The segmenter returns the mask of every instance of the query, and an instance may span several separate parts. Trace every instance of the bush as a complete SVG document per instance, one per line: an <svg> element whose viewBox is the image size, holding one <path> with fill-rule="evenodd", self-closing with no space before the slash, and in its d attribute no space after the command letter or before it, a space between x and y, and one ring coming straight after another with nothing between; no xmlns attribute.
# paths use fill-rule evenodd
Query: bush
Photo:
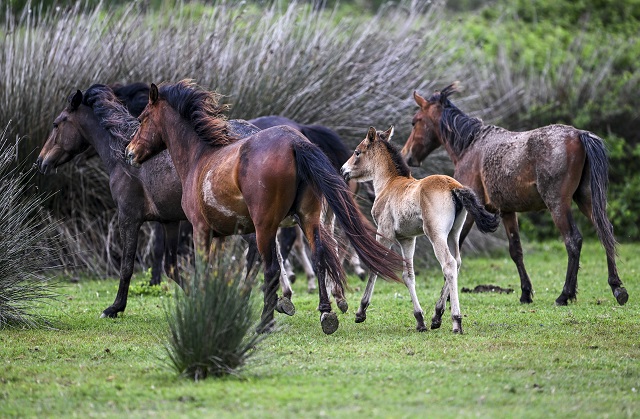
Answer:
<svg viewBox="0 0 640 419"><path fill-rule="evenodd" d="M176 287L174 298L170 299L165 311L170 330L166 348L170 362L170 367L183 376L191 378L197 381L211 376L218 377L230 374L237 374L241 368L255 352L256 345L265 338L266 334L256 334L255 329L258 323L258 309L251 297L252 284L245 284L242 279L243 267L241 253L236 251L238 247L234 245L228 248L219 249L220 255L209 269L199 269L186 276L185 292Z"/></svg>
<svg viewBox="0 0 640 419"><path fill-rule="evenodd" d="M37 310L39 304L56 297L55 284L44 276L45 271L57 249L55 232L56 224L41 207L47 196L33 192L28 185L33 174L23 166L15 164L17 145L9 143L6 128L0 137L0 194L2 201L0 208L0 328L8 326L36 327L48 324L46 318L39 314Z"/></svg>

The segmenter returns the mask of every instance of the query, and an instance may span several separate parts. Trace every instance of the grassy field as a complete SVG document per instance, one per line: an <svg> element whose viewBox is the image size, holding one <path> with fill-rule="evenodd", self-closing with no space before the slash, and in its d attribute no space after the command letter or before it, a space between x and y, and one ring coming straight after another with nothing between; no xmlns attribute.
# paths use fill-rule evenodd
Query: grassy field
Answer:
<svg viewBox="0 0 640 419"><path fill-rule="evenodd" d="M322 334L316 310L317 296L305 293L303 280L294 284L297 314L290 318L278 315L280 329L268 337L241 376L195 382L178 378L167 366L162 337L166 329L162 297L132 296L124 316L116 319L99 319L100 312L114 300L116 281L84 281L64 286L65 296L46 310L57 330L1 330L0 339L0 417L113 417L126 415L130 417L498 417L640 417L640 284L636 263L640 245L620 245L620 274L631 296L626 306L617 306L608 286L604 253L597 243L585 243L579 280L580 288L578 303L558 308L553 304L564 282L566 255L560 241L526 246L525 260L536 291L533 305L520 305L517 272L506 252L489 257L466 257L461 270L460 286L473 288L477 284L492 284L516 289L512 294L460 294L465 335L452 335L448 319L442 329L420 334L415 331L409 295L403 285L379 282L365 324L354 324L353 317L364 285L355 277L350 278L349 313L340 316L340 329L330 337ZM418 294L429 319L441 286L441 275L435 267L419 272Z"/></svg>

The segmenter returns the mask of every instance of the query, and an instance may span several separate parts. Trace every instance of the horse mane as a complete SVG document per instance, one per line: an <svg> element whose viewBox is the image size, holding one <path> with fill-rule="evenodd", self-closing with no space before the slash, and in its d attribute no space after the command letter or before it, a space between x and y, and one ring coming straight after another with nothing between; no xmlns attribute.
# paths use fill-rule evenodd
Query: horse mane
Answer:
<svg viewBox="0 0 640 419"><path fill-rule="evenodd" d="M402 156L399 149L396 145L391 143L387 141L382 140L381 142L386 148L396 168L398 175L406 177L411 177L411 172L409 167L405 160Z"/></svg>
<svg viewBox="0 0 640 419"><path fill-rule="evenodd" d="M439 102L443 109L440 124L440 129L445 140L449 143L456 154L460 154L464 150L471 145L478 135L483 125L482 120L466 115L449 100L449 96L456 91L456 85L452 84L444 89L440 92L435 92L427 101L434 103Z"/></svg>
<svg viewBox="0 0 640 419"><path fill-rule="evenodd" d="M129 112L116 96L111 88L105 85L98 84L94 84L86 90L83 96L83 103L93 109L93 113L98 118L100 126L109 132L114 141L110 142L111 149L115 152L117 156L124 156L124 150L139 127L139 121L133 116Z"/></svg>
<svg viewBox="0 0 640 419"><path fill-rule="evenodd" d="M148 102L150 88L148 84L141 82L138 82L126 85L117 84L109 85L115 95L126 107L131 115L137 117L142 113Z"/></svg>
<svg viewBox="0 0 640 419"><path fill-rule="evenodd" d="M230 134L225 113L230 106L219 104L220 94L208 91L198 86L193 80L187 79L174 84L162 84L159 88L159 96L166 100L172 108L176 110L182 117L188 120L201 140L212 146L224 146L237 141L236 137Z"/></svg>

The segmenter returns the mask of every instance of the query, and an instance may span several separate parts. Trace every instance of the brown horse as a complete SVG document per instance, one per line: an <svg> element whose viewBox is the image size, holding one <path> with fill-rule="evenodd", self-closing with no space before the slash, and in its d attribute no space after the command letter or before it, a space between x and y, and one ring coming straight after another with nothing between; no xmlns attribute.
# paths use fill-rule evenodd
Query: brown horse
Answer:
<svg viewBox="0 0 640 419"><path fill-rule="evenodd" d="M499 217L486 211L470 188L465 187L449 176L434 175L418 180L412 177L407 165L390 141L393 134L393 127L384 132L377 131L371 126L365 138L356 148L353 155L340 170L347 180L352 179L361 182L372 180L376 196L371 212L378 227L378 240L390 248L395 240L400 245L405 262L403 276L411 298L418 331L426 331L423 314L416 292L413 260L417 236L426 235L432 244L435 255L442 268L445 280L441 295L437 303L431 325L432 329L440 327L447 300L450 296L453 333L462 333L462 320L458 296L458 273L461 263L459 248L459 236L468 212L472 214L481 232L494 232L499 225ZM371 299L377 275L371 273L355 321L362 322L366 319L366 311Z"/></svg>
<svg viewBox="0 0 640 419"><path fill-rule="evenodd" d="M561 232L568 255L568 264L563 291L556 300L556 305L565 305L577 296L577 275L582 244L582 237L573 218L571 207L573 199L581 211L593 224L606 253L608 268L608 282L618 303L623 306L628 300L628 294L619 277L616 265L616 244L612 226L606 214L608 179L608 162L603 140L592 133L563 125L552 125L525 132L512 132L497 126L483 124L481 120L467 116L449 101L449 96L458 89L455 83L425 99L414 91L414 98L419 108L413 119L413 130L402 151L409 164L418 165L430 152L443 145L455 166L455 178L475 191L483 200L487 208L500 211L509 241L510 254L517 267L521 281L521 303L531 303L533 290L529 277L525 269L516 213L548 209L556 226ZM462 242L474 222L471 217L464 226L461 236Z"/></svg>
<svg viewBox="0 0 640 419"><path fill-rule="evenodd" d="M241 140L229 136L224 113L226 107L218 103L218 95L200 88L191 81L184 80L175 84L152 85L147 106L140 117L141 125L126 150L126 160L137 166L166 148L171 156L183 186L182 206L194 229L194 245L200 255L208 256L212 237L223 237L240 233L255 232L258 251L262 257L264 269L264 304L260 330L271 329L277 300L276 291L280 267L277 258L277 232L280 225L298 222L310 244L313 263L317 274L322 328L326 334L334 333L338 326L338 317L332 312L325 280L326 275L339 308L344 312L348 308L343 292L345 277L333 245L320 224L323 196L360 257L371 270L383 276L398 280L395 271L401 267L402 259L375 241L372 228L358 210L344 181L332 166L325 154L295 129L285 126L269 128Z"/></svg>

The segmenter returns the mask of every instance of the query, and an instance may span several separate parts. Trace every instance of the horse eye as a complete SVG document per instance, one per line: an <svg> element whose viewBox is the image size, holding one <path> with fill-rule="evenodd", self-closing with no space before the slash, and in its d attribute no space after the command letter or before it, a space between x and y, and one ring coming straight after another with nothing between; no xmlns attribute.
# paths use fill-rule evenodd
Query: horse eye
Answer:
<svg viewBox="0 0 640 419"><path fill-rule="evenodd" d="M53 128L56 129L58 128L58 123L53 122L55 123L53 123Z"/></svg>
<svg viewBox="0 0 640 419"><path fill-rule="evenodd" d="M360 156L361 152L359 150L355 150L354 153L355 156L358 157Z"/></svg>

